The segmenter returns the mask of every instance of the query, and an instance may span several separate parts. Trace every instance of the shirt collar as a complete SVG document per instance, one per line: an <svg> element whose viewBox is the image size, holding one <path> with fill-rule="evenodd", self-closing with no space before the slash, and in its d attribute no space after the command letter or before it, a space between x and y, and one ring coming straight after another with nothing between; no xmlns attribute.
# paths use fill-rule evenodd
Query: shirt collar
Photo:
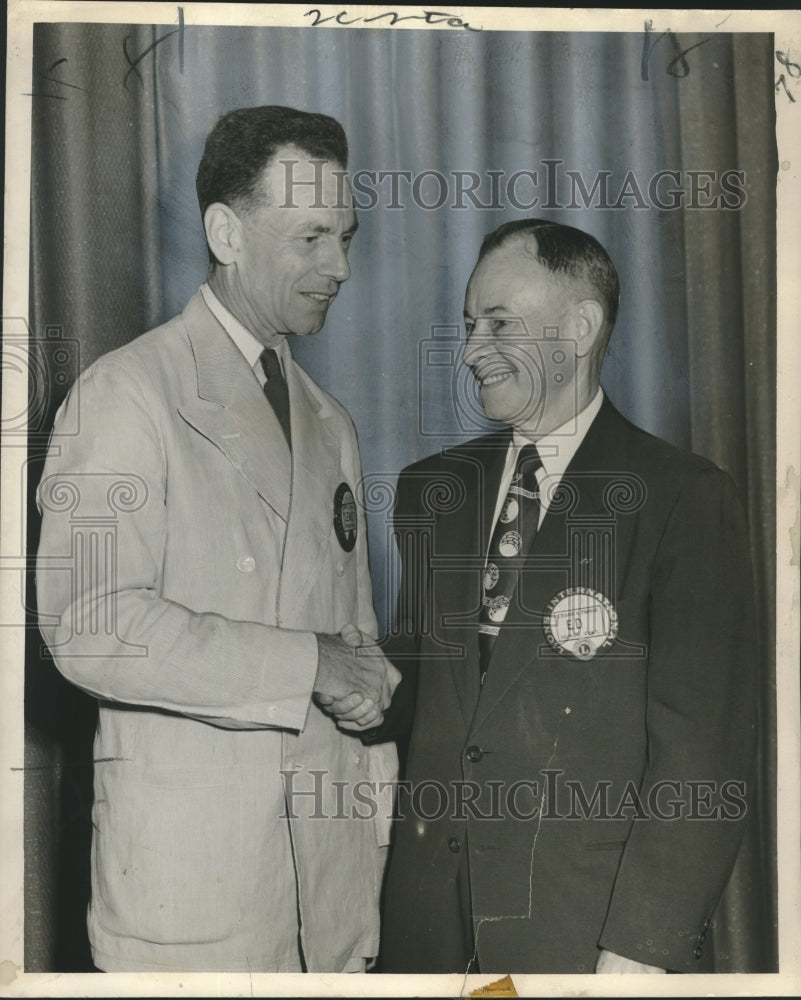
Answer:
<svg viewBox="0 0 801 1000"><path fill-rule="evenodd" d="M546 476L553 479L561 479L586 435L589 428L602 406L604 394L600 386L595 395L588 405L573 418L537 440L536 444ZM513 433L512 446L516 454L525 444L532 444L531 440L515 429Z"/></svg>
<svg viewBox="0 0 801 1000"><path fill-rule="evenodd" d="M251 368L255 368L259 361L264 345L222 304L207 282L200 287L200 291L208 308L220 323L242 353ZM289 350L285 336L281 336L279 340L274 346L283 370L286 374L287 359L286 354Z"/></svg>

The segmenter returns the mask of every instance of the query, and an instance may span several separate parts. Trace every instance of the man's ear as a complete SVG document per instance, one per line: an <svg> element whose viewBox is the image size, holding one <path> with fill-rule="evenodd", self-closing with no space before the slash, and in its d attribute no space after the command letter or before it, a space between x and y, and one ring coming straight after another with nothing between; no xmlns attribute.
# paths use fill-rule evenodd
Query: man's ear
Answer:
<svg viewBox="0 0 801 1000"><path fill-rule="evenodd" d="M237 259L241 249L241 221L231 207L218 201L208 206L204 214L203 221L208 245L215 258L223 265L229 265Z"/></svg>
<svg viewBox="0 0 801 1000"><path fill-rule="evenodd" d="M597 300L589 298L578 301L573 308L573 330L577 345L577 356L584 357L591 353L603 328L604 322L604 312L602 306Z"/></svg>

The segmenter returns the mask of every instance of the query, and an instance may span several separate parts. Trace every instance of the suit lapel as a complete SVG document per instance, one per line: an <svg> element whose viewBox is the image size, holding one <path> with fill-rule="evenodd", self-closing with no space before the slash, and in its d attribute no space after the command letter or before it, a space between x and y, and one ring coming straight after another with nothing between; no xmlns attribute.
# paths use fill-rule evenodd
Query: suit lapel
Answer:
<svg viewBox="0 0 801 1000"><path fill-rule="evenodd" d="M281 586L281 604L285 607L298 607L314 582L321 554L328 542L333 529L334 495L339 479L342 444L337 433L334 411L308 376L293 362L287 375L290 398L292 430L292 499L283 562ZM350 488L355 491L357 484L351 481Z"/></svg>
<svg viewBox="0 0 801 1000"><path fill-rule="evenodd" d="M292 361L286 371L292 427L292 452L287 446L281 426L245 358L197 293L184 310L183 317L195 360L197 376L197 398L179 407L180 414L192 427L216 445L259 494L287 524L281 580L280 603L283 608L296 608L313 583L320 556L333 527L333 505L341 448L334 411L308 376ZM330 489L330 503L320 502L321 491Z"/></svg>
<svg viewBox="0 0 801 1000"><path fill-rule="evenodd" d="M481 596L482 568L499 487L511 436L511 430L504 430L487 436L465 448L444 455L442 467L446 474L454 476L465 490L465 497L453 512L440 514L436 523L434 560L442 559L445 566L452 560L459 570L435 574L434 627L439 629L446 642L457 645L463 652L451 652L450 657L451 674L463 716L468 727L473 717L480 689L477 627Z"/></svg>
<svg viewBox="0 0 801 1000"><path fill-rule="evenodd" d="M213 443L283 520L288 518L291 475L291 458L279 422L264 396L256 378L238 348L206 306L198 292L189 302L182 316L195 360L197 379L197 398L179 406L179 413L189 424Z"/></svg>
<svg viewBox="0 0 801 1000"><path fill-rule="evenodd" d="M546 642L540 617L548 602L564 587L582 585L582 577L586 572L590 587L593 581L593 568L570 564L571 548L568 538L569 519L579 517L585 525L613 519L603 498L616 469L626 468L621 457L615 458L623 435L615 421L624 422L606 399L563 476L558 494L553 498L534 541L526 602L535 613L535 620L517 628L511 620L499 634L473 723L479 726L519 677L539 658L539 649ZM573 561L577 563L583 554L577 550Z"/></svg>

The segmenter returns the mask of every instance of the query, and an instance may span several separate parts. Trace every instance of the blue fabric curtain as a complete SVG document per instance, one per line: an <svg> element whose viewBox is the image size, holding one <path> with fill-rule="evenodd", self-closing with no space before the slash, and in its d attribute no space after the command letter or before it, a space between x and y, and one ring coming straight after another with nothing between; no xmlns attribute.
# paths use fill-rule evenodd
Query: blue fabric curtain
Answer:
<svg viewBox="0 0 801 1000"><path fill-rule="evenodd" d="M293 345L295 356L313 377L347 406L359 431L363 466L375 504L369 518L375 605L384 627L390 623L394 591L387 501L398 470L407 463L488 427L459 358L464 289L483 235L503 221L537 214L588 229L607 247L620 272L623 303L602 378L607 393L630 419L654 433L706 455L734 474L749 508L764 636L763 730L760 813L717 922L716 967L721 970L767 971L775 960L775 890L773 622L773 425L775 409L775 157L771 36L658 36L651 34L197 27L38 25L35 36L35 83L49 97L34 104L32 319L35 327L56 322L81 343L73 375L101 354L179 311L205 276L207 256L193 186L205 136L220 114L243 105L282 104L329 113L341 121L350 140L352 177L362 170L360 228L351 252L353 276L344 286L321 334ZM29 662L31 758L69 763L71 738L41 692L58 684L33 645ZM70 967L54 942L52 890L29 865L29 905L52 915L29 926L30 967ZM476 207L464 193L468 172L478 178ZM42 806L29 812L31 833L41 824ZM377 179L380 171L399 172L394 202L391 178ZM731 207L703 207L724 196ZM64 392L52 387L51 409Z"/></svg>

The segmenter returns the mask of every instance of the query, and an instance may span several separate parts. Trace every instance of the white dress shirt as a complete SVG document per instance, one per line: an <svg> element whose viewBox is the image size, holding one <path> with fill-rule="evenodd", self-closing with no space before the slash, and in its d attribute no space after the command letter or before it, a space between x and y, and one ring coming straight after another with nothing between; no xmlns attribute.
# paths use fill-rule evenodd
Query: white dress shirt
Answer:
<svg viewBox="0 0 801 1000"><path fill-rule="evenodd" d="M534 442L515 429L508 450L495 508L489 539L491 539L511 482L519 453L525 445L535 443L543 466L536 472L540 495L540 511L538 527L541 526L550 502L567 468L585 437L603 402L603 392L600 387L590 403L571 420Z"/></svg>
<svg viewBox="0 0 801 1000"><path fill-rule="evenodd" d="M207 306L220 323L239 349L252 369L262 389L267 381L259 360L265 347L223 304L215 294L207 282L199 288ZM291 358L291 352L285 335L279 335L278 341L271 347L275 350L285 378L288 363Z"/></svg>

